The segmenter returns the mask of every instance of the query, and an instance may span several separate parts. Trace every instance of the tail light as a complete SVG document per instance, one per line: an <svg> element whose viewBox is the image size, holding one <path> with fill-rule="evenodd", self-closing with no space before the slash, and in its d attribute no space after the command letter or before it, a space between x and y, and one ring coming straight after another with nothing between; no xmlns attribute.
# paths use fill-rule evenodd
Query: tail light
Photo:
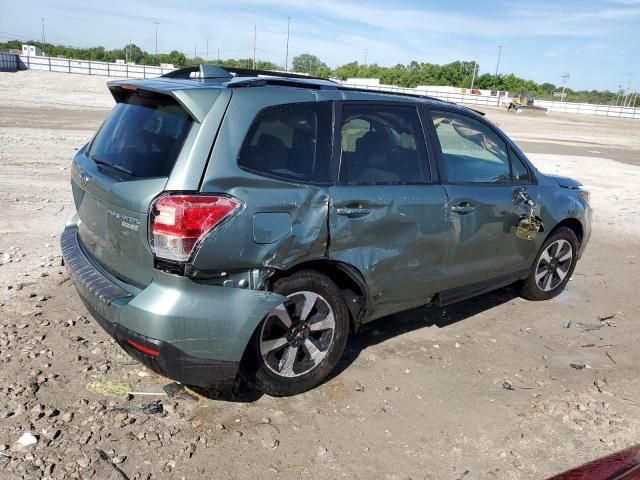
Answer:
<svg viewBox="0 0 640 480"><path fill-rule="evenodd" d="M222 222L238 211L242 205L240 201L230 197L214 195L166 195L157 198L152 205L150 219L150 244L155 255L159 258L183 262L189 259L198 241Z"/></svg>

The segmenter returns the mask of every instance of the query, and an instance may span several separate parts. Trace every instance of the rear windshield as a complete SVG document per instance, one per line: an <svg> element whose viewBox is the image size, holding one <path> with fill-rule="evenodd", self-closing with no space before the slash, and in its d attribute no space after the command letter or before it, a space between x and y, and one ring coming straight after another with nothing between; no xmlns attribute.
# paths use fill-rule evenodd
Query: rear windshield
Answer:
<svg viewBox="0 0 640 480"><path fill-rule="evenodd" d="M119 102L101 128L90 146L89 155L97 164L105 165L133 177L140 178L163 177L169 175L176 161L192 122L191 117L172 97L141 91L134 91L118 97Z"/></svg>

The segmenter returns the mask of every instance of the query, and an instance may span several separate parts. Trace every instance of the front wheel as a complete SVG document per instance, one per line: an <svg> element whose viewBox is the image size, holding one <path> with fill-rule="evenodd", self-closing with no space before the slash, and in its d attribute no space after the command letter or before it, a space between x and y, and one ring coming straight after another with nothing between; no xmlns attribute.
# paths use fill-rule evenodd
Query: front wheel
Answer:
<svg viewBox="0 0 640 480"><path fill-rule="evenodd" d="M523 283L520 294L525 298L531 300L546 300L554 297L563 291L576 266L579 242L574 232L570 228L562 227L551 234L541 248L535 260L528 277Z"/></svg>
<svg viewBox="0 0 640 480"><path fill-rule="evenodd" d="M320 384L334 369L344 350L349 330L349 315L343 298L338 288L327 276L314 271L308 270L298 272L288 277L281 278L274 283L273 291L287 297L283 303L275 307L263 320L254 336L254 349L257 366L255 377L256 387L267 394L275 396L286 396L301 393Z"/></svg>

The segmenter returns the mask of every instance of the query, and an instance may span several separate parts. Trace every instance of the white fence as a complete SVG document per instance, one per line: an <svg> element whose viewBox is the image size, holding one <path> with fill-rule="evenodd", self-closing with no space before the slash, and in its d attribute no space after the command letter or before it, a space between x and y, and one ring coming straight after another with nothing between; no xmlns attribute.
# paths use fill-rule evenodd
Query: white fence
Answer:
<svg viewBox="0 0 640 480"><path fill-rule="evenodd" d="M31 56L19 55L20 59L25 66L30 69L81 74L128 78L149 78L156 77L174 70L173 68L164 68L156 66L136 65L80 60L57 57Z"/></svg>
<svg viewBox="0 0 640 480"><path fill-rule="evenodd" d="M436 91L420 88L407 88L384 85L376 85L349 83L344 86L348 86L366 89L386 91L416 95L426 95L454 103L463 104L489 106L499 106L511 100L509 97L485 96L481 95ZM617 106L567 102L549 101L542 101L536 100L535 105L546 108L550 111L556 112L582 114L625 118L640 119L640 108L636 108Z"/></svg>
<svg viewBox="0 0 640 480"><path fill-rule="evenodd" d="M640 108L635 108L618 106L568 102L548 101L535 101L536 105L547 108L550 111L568 113L584 114L593 115L640 119Z"/></svg>
<svg viewBox="0 0 640 480"><path fill-rule="evenodd" d="M4 66L13 67L14 63L17 69L24 68L61 72L127 78L149 78L161 76L175 69L153 66L121 64L71 59L67 58L0 54L0 70ZM384 85L345 83L345 86L417 95L427 95L443 100L462 104L488 106L497 106L511 99L504 97L438 91L421 88L407 88ZM546 108L550 111L557 112L640 119L640 108L567 102L545 101L536 101L536 105Z"/></svg>

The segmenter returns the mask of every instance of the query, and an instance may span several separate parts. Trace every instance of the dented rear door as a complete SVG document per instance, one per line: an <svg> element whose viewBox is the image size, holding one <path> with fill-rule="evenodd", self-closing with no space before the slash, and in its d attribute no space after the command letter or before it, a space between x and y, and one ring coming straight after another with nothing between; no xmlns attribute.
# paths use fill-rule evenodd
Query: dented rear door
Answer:
<svg viewBox="0 0 640 480"><path fill-rule="evenodd" d="M405 106L385 104L359 104L346 103L338 116L341 158L340 177L338 184L330 188L329 226L330 238L328 253L329 258L355 266L362 274L369 288L368 320L387 314L426 303L441 288L448 241L448 226L445 215L446 193L442 185L435 182L436 176L432 168L419 117L415 107Z"/></svg>

